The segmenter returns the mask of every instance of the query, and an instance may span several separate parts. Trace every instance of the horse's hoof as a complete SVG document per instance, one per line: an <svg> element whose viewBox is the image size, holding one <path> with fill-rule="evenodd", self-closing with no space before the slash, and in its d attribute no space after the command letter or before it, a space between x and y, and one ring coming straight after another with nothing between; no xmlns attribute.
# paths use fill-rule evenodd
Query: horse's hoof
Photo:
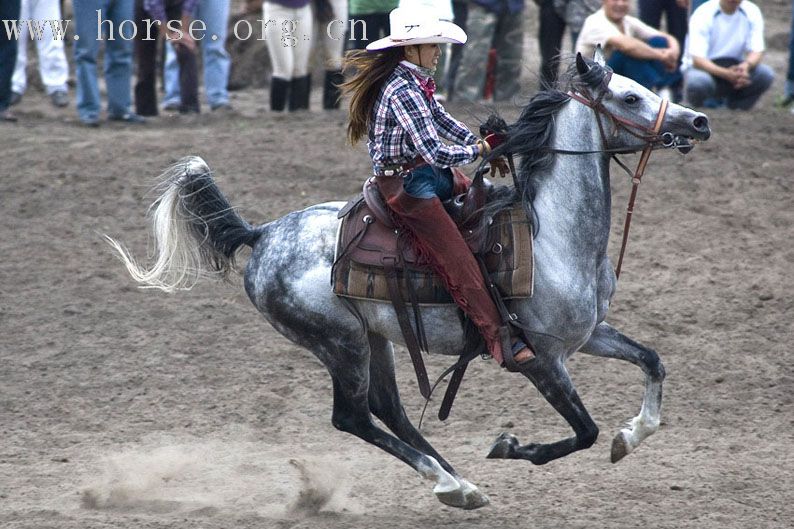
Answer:
<svg viewBox="0 0 794 529"><path fill-rule="evenodd" d="M443 503L450 506L467 510L471 510L483 507L490 502L489 498L478 489L477 487L465 480L459 478L460 487L452 490L434 491L438 499Z"/></svg>
<svg viewBox="0 0 794 529"><path fill-rule="evenodd" d="M498 436L486 458L497 459L495 458L506 459L511 458L515 451L515 447L519 446L519 441L514 435L507 433L503 433Z"/></svg>
<svg viewBox="0 0 794 529"><path fill-rule="evenodd" d="M632 450L626 435L623 431L620 431L613 440L611 448L611 462L615 463L619 461L631 452Z"/></svg>

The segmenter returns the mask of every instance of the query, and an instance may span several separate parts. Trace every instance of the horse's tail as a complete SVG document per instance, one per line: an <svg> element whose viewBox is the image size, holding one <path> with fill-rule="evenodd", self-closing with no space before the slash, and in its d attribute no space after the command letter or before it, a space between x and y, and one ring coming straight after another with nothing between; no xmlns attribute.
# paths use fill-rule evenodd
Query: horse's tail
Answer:
<svg viewBox="0 0 794 529"><path fill-rule="evenodd" d="M235 269L235 254L242 245L253 246L260 234L237 214L215 184L208 166L201 157L185 157L161 174L160 196L150 207L149 213L155 247L153 262L150 268L140 266L120 243L106 236L107 240L116 251L134 279L145 286L171 292L181 289L190 289L203 275L224 278Z"/></svg>

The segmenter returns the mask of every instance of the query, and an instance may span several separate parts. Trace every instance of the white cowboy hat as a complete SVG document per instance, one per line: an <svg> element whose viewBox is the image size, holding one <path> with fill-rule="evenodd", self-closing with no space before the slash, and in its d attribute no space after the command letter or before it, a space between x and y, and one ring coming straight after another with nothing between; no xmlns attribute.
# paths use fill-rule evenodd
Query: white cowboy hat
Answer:
<svg viewBox="0 0 794 529"><path fill-rule="evenodd" d="M365 48L369 51L376 51L394 47L424 44L445 43L463 44L468 39L465 31L454 23L441 20L439 10L432 7L432 3L428 3L427 0L410 0L401 2L398 8L392 10L389 16L390 20L390 35L371 43Z"/></svg>

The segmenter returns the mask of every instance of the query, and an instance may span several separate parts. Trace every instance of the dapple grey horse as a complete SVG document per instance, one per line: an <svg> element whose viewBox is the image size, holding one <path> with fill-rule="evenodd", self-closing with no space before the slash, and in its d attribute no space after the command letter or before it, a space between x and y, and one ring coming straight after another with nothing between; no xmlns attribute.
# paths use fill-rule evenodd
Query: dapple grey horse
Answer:
<svg viewBox="0 0 794 529"><path fill-rule="evenodd" d="M616 276L607 253L611 207L609 163L613 152L637 152L648 144L691 149L691 140L707 140L711 132L705 114L670 103L656 133L651 133L662 103L658 96L634 82L609 71L597 55L595 62L578 57L569 77L571 92L549 91L536 94L515 124L510 125L504 147L521 156L515 186L498 186L493 203L521 203L534 220L535 286L533 298L511 300L509 307L537 355L521 371L568 422L576 435L553 443L521 445L513 435L501 434L488 457L526 459L538 465L593 445L599 430L579 399L564 363L575 352L630 361L645 372L645 391L640 413L613 438L612 461L622 458L659 428L664 369L656 352L628 338L604 321L616 286ZM333 425L385 450L434 483L434 492L442 503L468 510L486 505L489 499L442 458L405 416L395 379L393 343L402 343L402 334L390 303L354 300L352 310L332 293L329 283L342 202L320 204L259 226L248 225L233 209L212 180L210 170L202 159L190 156L165 172L162 193L151 211L157 254L149 267L139 266L119 243L110 239L136 281L168 291L192 287L202 275L223 275L231 271L236 250L245 244L253 249L244 276L245 289L253 304L282 335L315 354L327 368L333 381ZM464 333L456 306L432 306L422 310L430 353L457 354L463 346ZM372 414L381 420L393 435L373 423Z"/></svg>

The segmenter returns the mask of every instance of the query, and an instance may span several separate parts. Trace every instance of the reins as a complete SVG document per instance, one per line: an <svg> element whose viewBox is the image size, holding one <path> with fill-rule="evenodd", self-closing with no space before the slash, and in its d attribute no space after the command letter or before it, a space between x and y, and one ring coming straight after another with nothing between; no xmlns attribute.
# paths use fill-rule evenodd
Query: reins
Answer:
<svg viewBox="0 0 794 529"><path fill-rule="evenodd" d="M648 163L652 151L658 147L668 148L675 147L675 137L670 133L659 134L669 103L668 99L662 98L653 128L649 128L627 119L616 116L607 110L601 101L607 90L603 90L597 98L593 98L586 89L583 88L584 96L574 92L567 93L571 98L593 109L596 114L597 123L602 140L603 149L588 151L573 151L554 149L549 151L559 154L577 154L610 153L612 158L632 177L632 188L627 209L618 261L615 271L616 276L619 280L628 239L635 202L641 180ZM633 173L616 155L627 152L628 148L616 149L609 149L607 139L599 114L606 116L613 124L613 136L621 129L643 141L642 152L637 167ZM603 85L607 86L611 74L604 77Z"/></svg>

